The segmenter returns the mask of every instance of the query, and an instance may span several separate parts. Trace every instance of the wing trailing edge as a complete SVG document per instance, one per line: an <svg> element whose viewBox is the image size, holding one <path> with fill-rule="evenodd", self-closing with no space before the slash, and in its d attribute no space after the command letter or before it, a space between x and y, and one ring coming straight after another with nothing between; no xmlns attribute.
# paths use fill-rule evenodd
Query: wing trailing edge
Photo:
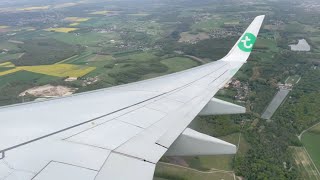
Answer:
<svg viewBox="0 0 320 180"><path fill-rule="evenodd" d="M202 110L199 114L199 115L203 116L212 115L216 115L233 114L238 114L245 113L246 111L245 107L240 106L235 104L230 103L216 98L212 98L208 103Z"/></svg>
<svg viewBox="0 0 320 180"><path fill-rule="evenodd" d="M214 155L231 154L235 154L237 149L235 145L229 143L219 139L210 136L205 134L203 134L189 128L187 128L178 138L172 145L166 153L165 155L168 156L187 156L208 155Z"/></svg>

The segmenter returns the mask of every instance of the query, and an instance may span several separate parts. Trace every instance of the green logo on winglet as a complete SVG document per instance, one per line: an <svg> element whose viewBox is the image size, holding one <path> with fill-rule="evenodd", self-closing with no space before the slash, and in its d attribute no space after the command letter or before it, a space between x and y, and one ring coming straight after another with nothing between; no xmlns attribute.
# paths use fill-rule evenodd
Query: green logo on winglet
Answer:
<svg viewBox="0 0 320 180"><path fill-rule="evenodd" d="M256 40L256 36L251 33L246 33L242 38L238 44L238 46L242 51L247 52L251 52L251 51Z"/></svg>

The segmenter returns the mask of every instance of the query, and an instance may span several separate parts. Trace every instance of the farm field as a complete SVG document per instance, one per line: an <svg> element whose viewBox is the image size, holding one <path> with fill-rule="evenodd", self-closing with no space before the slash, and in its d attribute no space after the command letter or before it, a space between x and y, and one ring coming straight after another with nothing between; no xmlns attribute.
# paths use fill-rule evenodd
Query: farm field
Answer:
<svg viewBox="0 0 320 180"><path fill-rule="evenodd" d="M5 63L0 63L0 67L5 67L10 68L11 67L15 67L15 65L13 63L9 62L3 62Z"/></svg>
<svg viewBox="0 0 320 180"><path fill-rule="evenodd" d="M240 155L244 155L249 149L249 145L248 143L240 133L235 133L226 136L220 137L217 138L224 140L237 146L239 145L236 155L229 155L209 156L201 156L199 157L201 164L204 168L211 169L216 169L221 170L232 171L232 162L235 156ZM240 143L239 140L239 135L240 137Z"/></svg>
<svg viewBox="0 0 320 180"><path fill-rule="evenodd" d="M69 26L77 26L81 24L79 23L73 23L69 24Z"/></svg>
<svg viewBox="0 0 320 180"><path fill-rule="evenodd" d="M317 169L312 162L307 153L304 147L291 147L291 149L293 153L293 157L295 162L298 167L300 173L303 179L308 180L316 180L320 179L320 175Z"/></svg>
<svg viewBox="0 0 320 180"><path fill-rule="evenodd" d="M50 6L32 6L34 7L29 7L17 9L23 11L28 11L41 10L45 10L49 9Z"/></svg>
<svg viewBox="0 0 320 180"><path fill-rule="evenodd" d="M28 83L32 86L32 83L29 82L37 82L40 84L45 83L48 81L54 80L58 79L58 77L50 76L45 75L31 72L25 71L22 70L15 73L0 76L1 86L0 84L0 89L7 85L8 84L13 83L11 84Z"/></svg>
<svg viewBox="0 0 320 180"><path fill-rule="evenodd" d="M318 124L318 125L312 128L303 134L301 140L307 151L310 155L318 170L320 171L320 140L320 124ZM320 174L319 175L320 177Z"/></svg>
<svg viewBox="0 0 320 180"><path fill-rule="evenodd" d="M214 19L212 19L208 20L202 21L198 23L193 25L192 28L193 31L199 31L199 30L201 31L210 32L212 29L221 27L224 23L223 21Z"/></svg>
<svg viewBox="0 0 320 180"><path fill-rule="evenodd" d="M76 30L79 28L73 28L61 27L59 28L51 28L45 29L46 31L55 32L68 33Z"/></svg>
<svg viewBox="0 0 320 180"><path fill-rule="evenodd" d="M89 20L90 18L76 17L68 17L64 18L65 21L78 22L84 22Z"/></svg>
<svg viewBox="0 0 320 180"><path fill-rule="evenodd" d="M249 146L248 142L244 139L242 135L240 136L240 133L234 133L226 136L218 137L218 138L235 145L239 148L236 155L225 155L209 156L189 157L184 158L189 165L191 167L200 170L217 170L232 171L232 163L234 158L239 155L243 155L248 151L249 147ZM240 142L239 143L239 139L240 137Z"/></svg>
<svg viewBox="0 0 320 180"><path fill-rule="evenodd" d="M21 70L37 73L42 74L59 77L81 77L89 73L95 69L95 67L90 67L78 65L66 64L53 64L55 65L51 65L31 66L22 66L16 67L12 69L0 72L0 76L1 76L17 72L18 71L23 71Z"/></svg>
<svg viewBox="0 0 320 180"><path fill-rule="evenodd" d="M234 180L234 176L232 172L226 171L213 171L215 170L209 171L200 171L183 167L171 165L170 164L158 163L156 168L155 177L160 177L166 180L168 178L169 180L174 179L178 179L197 180L201 179L202 180L222 180L220 179L229 180Z"/></svg>
<svg viewBox="0 0 320 180"><path fill-rule="evenodd" d="M112 12L113 11L109 11L105 10L106 11L97 11L89 13L89 14L94 15L105 15Z"/></svg>
<svg viewBox="0 0 320 180"><path fill-rule="evenodd" d="M171 73L180 71L193 67L200 65L195 61L189 58L179 57L174 57L176 58L172 58L161 60L161 63L165 64L170 69L166 72L168 73Z"/></svg>
<svg viewBox="0 0 320 180"><path fill-rule="evenodd" d="M111 40L117 40L119 39L119 35L118 34L113 32L111 33L106 33L104 34L100 33L96 33L88 32L90 33L85 33L81 36L79 36L73 33L55 33L48 35L51 37L55 39L69 44L76 45L78 44L91 46L95 46L100 43L106 43L110 41ZM78 28L67 28L76 30Z"/></svg>
<svg viewBox="0 0 320 180"><path fill-rule="evenodd" d="M299 75L293 75L295 76L290 76L286 79L285 83L288 84L292 84L293 85L299 82L301 78Z"/></svg>
<svg viewBox="0 0 320 180"><path fill-rule="evenodd" d="M264 39L260 38L258 39L257 40L257 41L255 45L255 48L266 48L274 52L277 52L278 51L278 47L277 46L276 41L275 41L271 39Z"/></svg>

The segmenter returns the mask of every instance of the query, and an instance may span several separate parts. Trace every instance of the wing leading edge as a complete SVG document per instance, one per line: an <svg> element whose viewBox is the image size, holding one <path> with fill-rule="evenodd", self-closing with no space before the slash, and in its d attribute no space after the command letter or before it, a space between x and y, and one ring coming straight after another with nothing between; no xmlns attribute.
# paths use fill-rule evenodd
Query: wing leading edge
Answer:
<svg viewBox="0 0 320 180"><path fill-rule="evenodd" d="M113 179L118 180L135 179L148 180L152 179L155 165L164 154L181 154L186 155L197 154L234 153L234 146L194 131L187 128L191 121L202 111L203 114L217 114L216 107L232 107L236 111L243 112L242 108L225 103L213 98L216 93L226 82L230 80L233 76L248 59L265 16L257 16L229 53L221 60L184 71L153 79L107 89L46 101L19 105L0 108L0 152L4 155L0 161L0 179L89 179ZM209 148L201 151L193 150L182 153L180 145L189 148L193 145L182 143L187 141L198 143ZM173 144L175 148L168 151ZM223 147L220 150L215 148Z"/></svg>

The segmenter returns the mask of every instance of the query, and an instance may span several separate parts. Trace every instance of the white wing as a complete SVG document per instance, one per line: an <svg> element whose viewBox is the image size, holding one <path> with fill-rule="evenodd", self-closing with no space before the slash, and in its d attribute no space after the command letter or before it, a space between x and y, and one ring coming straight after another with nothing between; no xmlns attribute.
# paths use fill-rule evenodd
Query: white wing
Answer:
<svg viewBox="0 0 320 180"><path fill-rule="evenodd" d="M265 16L258 16L252 23L227 56L218 61L188 70L173 74L153 79L116 87L40 102L36 102L0 108L0 151L3 157L0 161L0 180L7 180L16 179L20 180L29 179L43 180L70 179L84 180L101 179L130 180L128 179L151 180L153 176L155 165L164 154L171 155L187 155L226 154L235 153L236 149L233 145L203 134L194 131L186 127L199 114L204 115L213 114L236 113L244 112L244 108L212 98L216 92L233 76L249 57L252 46Z"/></svg>

